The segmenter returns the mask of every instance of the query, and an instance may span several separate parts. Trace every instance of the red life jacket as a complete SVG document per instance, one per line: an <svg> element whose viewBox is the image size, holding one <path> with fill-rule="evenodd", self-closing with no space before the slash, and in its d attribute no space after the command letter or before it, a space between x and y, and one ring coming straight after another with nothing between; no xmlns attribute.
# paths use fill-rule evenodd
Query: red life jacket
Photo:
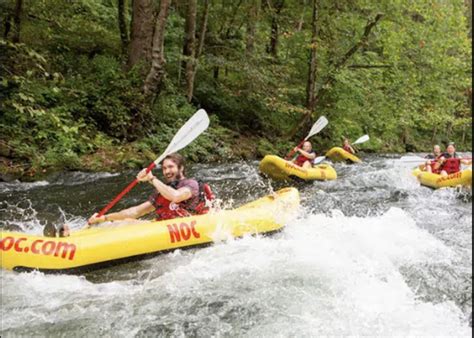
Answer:
<svg viewBox="0 0 474 338"><path fill-rule="evenodd" d="M199 194L197 200L192 198L189 200L178 203L179 204L173 203L165 198L160 194L158 194L153 202L153 206L155 207L155 212L157 216L156 220L163 220L172 219L180 217L188 217L194 215L199 215L209 213L209 208L206 202L214 200L215 196L209 185L198 181L199 185ZM176 189L179 182L177 181L168 185Z"/></svg>
<svg viewBox="0 0 474 338"><path fill-rule="evenodd" d="M299 155L296 159L294 163L296 165L301 166L299 167L303 166L304 163L309 160L306 156L302 155Z"/></svg>
<svg viewBox="0 0 474 338"><path fill-rule="evenodd" d="M294 163L294 164L300 166L301 168L306 161L307 161L311 162L312 160L311 159L307 157L302 154L300 154L296 159ZM314 153L313 151L312 153Z"/></svg>
<svg viewBox="0 0 474 338"><path fill-rule="evenodd" d="M353 154L353 153L350 146L349 145L345 145L344 147L343 145L343 149L347 152Z"/></svg>
<svg viewBox="0 0 474 338"><path fill-rule="evenodd" d="M430 163L429 164L431 168L431 172L436 174L440 174L441 170L441 167L438 161L442 155L438 155L436 158L432 159Z"/></svg>
<svg viewBox="0 0 474 338"><path fill-rule="evenodd" d="M459 172L461 169L461 159L457 158L447 158L444 163L440 169L446 171L447 174L451 174Z"/></svg>

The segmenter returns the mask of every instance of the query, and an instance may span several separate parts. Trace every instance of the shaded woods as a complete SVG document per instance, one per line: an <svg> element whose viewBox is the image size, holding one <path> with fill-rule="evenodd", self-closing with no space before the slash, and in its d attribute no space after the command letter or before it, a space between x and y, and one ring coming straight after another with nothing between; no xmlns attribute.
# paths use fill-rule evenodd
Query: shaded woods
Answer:
<svg viewBox="0 0 474 338"><path fill-rule="evenodd" d="M471 1L447 1L287 0L88 0L66 1L7 0L0 3L2 37L0 41L0 159L2 171L33 175L52 168L101 170L105 168L140 167L163 149L181 124L198 108L206 108L212 119L210 130L184 152L194 161L213 161L259 157L269 153L283 153L304 135L319 116L325 115L331 123L314 141L318 151L340 143L343 136L354 138L369 133L372 141L364 146L369 151L425 151L434 143L456 141L459 149L468 150L472 141L471 118Z"/></svg>

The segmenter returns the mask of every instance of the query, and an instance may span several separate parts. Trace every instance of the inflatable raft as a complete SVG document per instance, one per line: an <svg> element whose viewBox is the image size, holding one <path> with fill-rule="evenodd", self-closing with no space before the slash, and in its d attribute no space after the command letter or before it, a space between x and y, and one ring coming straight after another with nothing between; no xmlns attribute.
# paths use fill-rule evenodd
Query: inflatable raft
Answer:
<svg viewBox="0 0 474 338"><path fill-rule="evenodd" d="M333 180L337 178L337 174L333 167L327 164L323 164L317 165L310 169L305 169L281 158L274 155L267 155L260 163L259 170L273 179L278 180L287 180L296 177L305 180Z"/></svg>
<svg viewBox="0 0 474 338"><path fill-rule="evenodd" d="M437 189L438 188L446 187L465 186L472 186L472 169L463 170L457 173L451 174L447 176L440 176L442 175L422 171L417 167L412 173L416 176L421 185Z"/></svg>
<svg viewBox="0 0 474 338"><path fill-rule="evenodd" d="M21 271L38 270L49 273L79 273L94 269L152 256L156 254L182 248L188 248L205 245L232 237L238 237L248 234L265 234L280 230L290 218L296 215L300 203L298 189L288 188L232 210L225 210L208 214L164 221L120 222L104 224L100 226L74 232L68 237L61 238L37 236L28 234L2 231L0 239L1 267L8 270Z"/></svg>
<svg viewBox="0 0 474 338"><path fill-rule="evenodd" d="M350 163L358 163L362 162L358 157L346 151L342 148L338 147L333 147L327 152L325 156L330 159L334 162L338 162L343 161Z"/></svg>

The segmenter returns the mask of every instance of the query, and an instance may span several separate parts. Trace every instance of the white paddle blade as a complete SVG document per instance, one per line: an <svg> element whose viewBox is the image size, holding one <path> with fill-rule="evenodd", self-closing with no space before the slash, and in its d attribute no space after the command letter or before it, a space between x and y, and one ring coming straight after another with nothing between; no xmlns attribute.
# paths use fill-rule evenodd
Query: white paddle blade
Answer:
<svg viewBox="0 0 474 338"><path fill-rule="evenodd" d="M328 124L328 120L323 116L321 116L315 123L311 129L308 135L305 139L306 140L307 140L314 135L318 133Z"/></svg>
<svg viewBox="0 0 474 338"><path fill-rule="evenodd" d="M420 156L408 155L406 156L402 156L399 160L399 161L404 162L425 162L430 159L419 157Z"/></svg>
<svg viewBox="0 0 474 338"><path fill-rule="evenodd" d="M362 136L354 142L351 144L354 145L364 143L370 140L369 135L364 135Z"/></svg>
<svg viewBox="0 0 474 338"><path fill-rule="evenodd" d="M173 138L169 145L162 155L154 162L157 166L166 156L170 154L178 151L184 148L199 136L203 132L208 128L210 121L208 115L204 109L199 109L180 129Z"/></svg>
<svg viewBox="0 0 474 338"><path fill-rule="evenodd" d="M316 157L313 161L313 164L316 165L320 163L324 160L325 160L326 156L318 156L320 157Z"/></svg>

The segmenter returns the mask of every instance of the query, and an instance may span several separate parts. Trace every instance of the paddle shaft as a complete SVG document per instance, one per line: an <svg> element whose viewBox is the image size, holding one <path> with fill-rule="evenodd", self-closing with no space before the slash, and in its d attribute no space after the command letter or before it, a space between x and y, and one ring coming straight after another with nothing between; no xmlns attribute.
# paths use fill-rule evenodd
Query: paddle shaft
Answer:
<svg viewBox="0 0 474 338"><path fill-rule="evenodd" d="M110 209L128 193L139 181L135 177L135 180L133 181L121 192L105 207L99 212L97 217L100 217L107 213ZM146 171L147 175L156 165L155 162L153 162L147 167Z"/></svg>
<svg viewBox="0 0 474 338"><path fill-rule="evenodd" d="M437 159L423 158L419 157L421 158L414 158L404 159L400 159L401 162L425 162L429 161L433 162L434 161L438 161ZM472 160L472 157L462 157L457 159L464 160Z"/></svg>
<svg viewBox="0 0 474 338"><path fill-rule="evenodd" d="M293 149L292 149L289 154L284 158L287 160L288 160L295 154L295 150ZM307 139L302 140L298 145L297 148L301 148L301 147Z"/></svg>

